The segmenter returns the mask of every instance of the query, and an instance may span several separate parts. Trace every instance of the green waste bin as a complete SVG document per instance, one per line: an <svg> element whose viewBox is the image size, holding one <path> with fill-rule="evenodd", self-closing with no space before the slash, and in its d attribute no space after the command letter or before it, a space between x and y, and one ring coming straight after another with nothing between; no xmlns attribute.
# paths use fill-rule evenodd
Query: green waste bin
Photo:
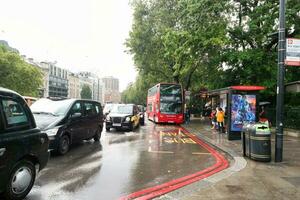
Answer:
<svg viewBox="0 0 300 200"><path fill-rule="evenodd" d="M259 123L255 123L249 124L247 123L243 125L242 137L243 141L243 155L248 157L251 159L259 161L263 161L267 162L271 161L271 133L269 127L268 127L264 124Z"/></svg>

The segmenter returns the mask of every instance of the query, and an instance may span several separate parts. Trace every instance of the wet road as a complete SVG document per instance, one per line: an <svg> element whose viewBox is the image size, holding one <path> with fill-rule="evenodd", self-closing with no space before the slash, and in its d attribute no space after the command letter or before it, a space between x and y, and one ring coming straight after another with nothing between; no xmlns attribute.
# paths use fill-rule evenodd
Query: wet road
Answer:
<svg viewBox="0 0 300 200"><path fill-rule="evenodd" d="M32 190L26 199L29 200L80 200L84 199L95 200L103 199L107 200L119 198L140 190L158 185L202 170L214 164L216 159L209 152L194 141L189 137L181 132L180 127L167 125L156 125L148 121L145 126L141 126L132 132L124 132L112 130L108 132L103 131L101 141L100 142L87 141L74 145L68 153L64 156L51 156L47 166L41 173Z"/></svg>

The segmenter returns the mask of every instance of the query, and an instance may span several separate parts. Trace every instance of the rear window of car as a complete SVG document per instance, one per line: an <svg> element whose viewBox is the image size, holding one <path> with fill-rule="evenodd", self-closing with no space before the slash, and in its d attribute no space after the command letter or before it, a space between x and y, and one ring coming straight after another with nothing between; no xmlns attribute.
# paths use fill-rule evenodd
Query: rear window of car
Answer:
<svg viewBox="0 0 300 200"><path fill-rule="evenodd" d="M7 127L10 128L26 125L27 125L29 124L29 120L23 107L20 103L15 100L11 99L2 99L1 102L1 106L2 106L6 124Z"/></svg>

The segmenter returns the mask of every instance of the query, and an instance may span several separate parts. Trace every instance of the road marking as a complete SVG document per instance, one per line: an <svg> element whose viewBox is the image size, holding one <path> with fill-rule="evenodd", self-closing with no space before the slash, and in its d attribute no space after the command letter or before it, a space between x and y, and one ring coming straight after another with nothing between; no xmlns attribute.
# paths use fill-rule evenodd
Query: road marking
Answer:
<svg viewBox="0 0 300 200"><path fill-rule="evenodd" d="M178 139L176 138L172 138L168 137L170 138L163 138L163 142L171 144L174 143L181 144L179 143L186 144L196 144L196 142L190 138L182 138Z"/></svg>
<svg viewBox="0 0 300 200"><path fill-rule="evenodd" d="M148 150L148 152L153 153L159 153L168 154L172 154L175 152L167 151L158 151Z"/></svg>
<svg viewBox="0 0 300 200"><path fill-rule="evenodd" d="M184 133L189 137L195 142L211 153L211 154L215 159L215 164L212 165L204 169L193 174L189 174L189 175L166 182L162 184L153 186L149 188L142 189L140 190L119 198L121 200L137 199L144 200L152 199L167 193L173 191L190 184L204 179L213 175L229 167L229 163L226 158L210 145L205 142L196 136L189 133L186 129L182 128ZM205 153L203 152L193 152L196 153Z"/></svg>
<svg viewBox="0 0 300 200"><path fill-rule="evenodd" d="M191 154L196 155L207 155L212 153L206 152L194 152Z"/></svg>

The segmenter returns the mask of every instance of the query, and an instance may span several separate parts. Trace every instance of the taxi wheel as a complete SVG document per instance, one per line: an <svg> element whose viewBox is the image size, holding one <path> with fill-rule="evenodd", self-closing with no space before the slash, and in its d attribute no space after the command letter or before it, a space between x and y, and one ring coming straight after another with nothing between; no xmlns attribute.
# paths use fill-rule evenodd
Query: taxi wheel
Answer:
<svg viewBox="0 0 300 200"><path fill-rule="evenodd" d="M93 138L95 142L96 140L98 143L99 139L100 141L101 135L102 130L99 126L98 129L97 129L95 134Z"/></svg>
<svg viewBox="0 0 300 200"><path fill-rule="evenodd" d="M35 180L36 174L35 165L31 162L26 160L22 160L16 165L10 175L9 182L7 185L4 195L5 198L8 199L20 200L25 198L26 196L30 191L33 186Z"/></svg>

